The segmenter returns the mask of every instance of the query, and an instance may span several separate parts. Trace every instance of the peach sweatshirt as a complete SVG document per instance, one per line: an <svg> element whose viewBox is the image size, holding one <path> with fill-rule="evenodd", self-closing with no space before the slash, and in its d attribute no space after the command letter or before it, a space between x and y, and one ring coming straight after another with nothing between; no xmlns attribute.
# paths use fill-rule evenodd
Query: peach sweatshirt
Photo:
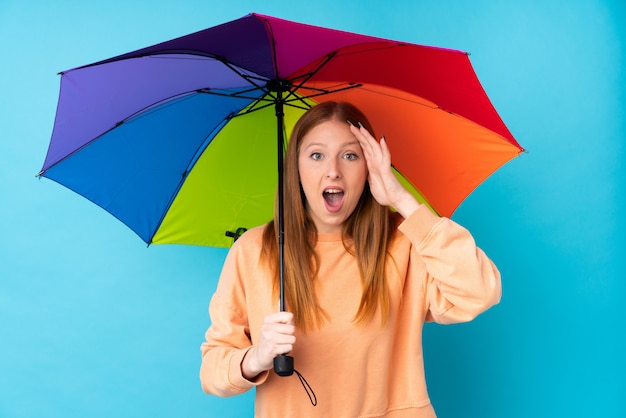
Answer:
<svg viewBox="0 0 626 418"><path fill-rule="evenodd" d="M321 266L315 284L318 300L331 320L320 329L306 334L296 332L296 343L293 352L295 367L309 382L319 400L317 406L313 406L296 375L281 377L268 370L251 382L242 376L240 364L248 349L258 341L261 325L265 316L277 310L277 303L272 296L272 279L259 265L262 228L255 228L244 234L229 251L217 288L210 305L211 324L202 347L201 383L205 392L221 396L238 395L256 386L255 416L288 418L435 417L426 389L422 349L422 329L425 321L448 323L468 321L500 300L501 292L500 275L495 266L477 246L468 231L447 218L438 218L423 205L397 227L390 248L390 257L386 269L391 300L390 315L385 326L381 327L380 316L358 327L352 322L360 302L362 286L355 258L345 251L339 234L320 234L315 249L320 254Z"/></svg>

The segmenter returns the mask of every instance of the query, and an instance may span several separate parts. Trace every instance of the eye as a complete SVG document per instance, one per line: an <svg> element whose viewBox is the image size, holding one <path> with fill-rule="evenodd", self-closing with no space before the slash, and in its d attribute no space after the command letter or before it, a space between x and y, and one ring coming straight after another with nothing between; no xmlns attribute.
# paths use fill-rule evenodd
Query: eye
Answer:
<svg viewBox="0 0 626 418"><path fill-rule="evenodd" d="M350 161L356 160L360 157L355 153L349 152L351 153L348 153L344 154L344 158Z"/></svg>
<svg viewBox="0 0 626 418"><path fill-rule="evenodd" d="M311 159L316 160L321 160L323 156L322 155L321 153L317 152L313 152L310 156Z"/></svg>

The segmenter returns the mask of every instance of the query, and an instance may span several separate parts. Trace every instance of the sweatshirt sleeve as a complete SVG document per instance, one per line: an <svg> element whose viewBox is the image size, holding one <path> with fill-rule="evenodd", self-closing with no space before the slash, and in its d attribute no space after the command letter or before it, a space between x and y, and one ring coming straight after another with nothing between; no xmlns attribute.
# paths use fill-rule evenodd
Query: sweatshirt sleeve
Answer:
<svg viewBox="0 0 626 418"><path fill-rule="evenodd" d="M225 397L243 393L265 381L269 372L261 373L253 382L244 378L241 369L241 363L244 357L252 346L246 309L245 292L238 261L241 256L238 242L229 252L226 258L217 289L211 300L209 310L212 323L205 335L206 341L201 345L202 361L200 371L200 378L203 390L207 393Z"/></svg>
<svg viewBox="0 0 626 418"><path fill-rule="evenodd" d="M425 268L424 288L428 309L426 320L446 324L470 321L478 315L499 302L501 295L501 280L499 271L494 264L476 244L468 230L447 218L439 218L423 205L399 225L399 230L412 242L413 250L421 257L421 262L414 262L409 269L409 274L419 274L423 276ZM411 253L412 258L416 255Z"/></svg>

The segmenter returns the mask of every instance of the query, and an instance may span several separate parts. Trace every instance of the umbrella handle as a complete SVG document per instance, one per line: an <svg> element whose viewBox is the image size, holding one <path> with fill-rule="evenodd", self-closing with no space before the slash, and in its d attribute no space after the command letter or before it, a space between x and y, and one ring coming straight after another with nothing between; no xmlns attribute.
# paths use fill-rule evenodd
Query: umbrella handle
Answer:
<svg viewBox="0 0 626 418"><path fill-rule="evenodd" d="M284 354L277 356L273 359L274 369L275 373L280 376L291 376L294 372L294 359L292 356L288 356Z"/></svg>

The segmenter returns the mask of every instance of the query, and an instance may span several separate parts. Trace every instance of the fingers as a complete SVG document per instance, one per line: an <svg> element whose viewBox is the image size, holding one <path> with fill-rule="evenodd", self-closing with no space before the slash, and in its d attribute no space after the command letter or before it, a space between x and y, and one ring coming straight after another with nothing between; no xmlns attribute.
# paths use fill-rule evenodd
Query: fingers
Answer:
<svg viewBox="0 0 626 418"><path fill-rule="evenodd" d="M372 155L375 148L376 141L369 132L360 123L358 127L350 123L350 129L352 133L359 142L364 152L368 155Z"/></svg>
<svg viewBox="0 0 626 418"><path fill-rule="evenodd" d="M260 338L257 346L256 357L260 369L270 369L273 365L273 361L274 357L291 352L296 341L293 314L289 312L276 312L265 317L261 330Z"/></svg>
<svg viewBox="0 0 626 418"><path fill-rule="evenodd" d="M264 323L270 323L294 324L293 313L284 311L279 311L281 312L277 312L267 315L264 319Z"/></svg>
<svg viewBox="0 0 626 418"><path fill-rule="evenodd" d="M390 155L390 152L387 143L386 137L383 135L381 138L380 144L381 148L383 151L383 153Z"/></svg>
<svg viewBox="0 0 626 418"><path fill-rule="evenodd" d="M359 127L350 123L350 130L358 141L363 151L365 157L369 164L381 164L384 166L390 165L390 154L384 136L381 138L380 142L375 139L368 130L359 123Z"/></svg>
<svg viewBox="0 0 626 418"><path fill-rule="evenodd" d="M261 330L261 339L265 341L266 344L273 348L273 352L279 347L284 347L289 349L286 351L273 353L276 355L291 351L292 346L295 342L295 327L293 323L293 315L288 312L280 312L278 313L268 315L264 320Z"/></svg>

